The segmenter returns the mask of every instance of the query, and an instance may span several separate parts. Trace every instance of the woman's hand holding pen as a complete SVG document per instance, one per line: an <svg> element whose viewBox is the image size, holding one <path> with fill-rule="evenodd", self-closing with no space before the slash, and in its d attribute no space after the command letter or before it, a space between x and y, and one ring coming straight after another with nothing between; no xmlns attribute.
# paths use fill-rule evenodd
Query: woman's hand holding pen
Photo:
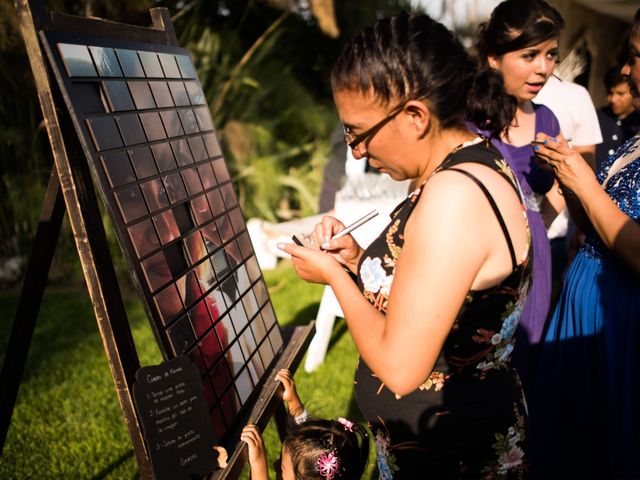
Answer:
<svg viewBox="0 0 640 480"><path fill-rule="evenodd" d="M345 230L345 225L334 217L324 216L314 229L313 236L319 243L323 249L337 260L342 265L352 271L356 270L357 266L362 250L351 234L338 235Z"/></svg>
<svg viewBox="0 0 640 480"><path fill-rule="evenodd" d="M307 282L323 284L329 284L331 279L337 274L343 270L343 266L336 260L335 255L325 251L297 245L293 243L279 243L277 247L290 255L294 267L298 275Z"/></svg>
<svg viewBox="0 0 640 480"><path fill-rule="evenodd" d="M332 216L324 216L321 222L317 224L309 237L309 241L314 245L321 245L326 242L327 249L323 250L301 246L292 243L284 244L278 244L278 248L291 255L292 261L299 276L308 282L324 284L329 284L334 275L345 267L352 271L356 269L362 250L351 235L345 235L334 239L333 236L345 229L344 224Z"/></svg>
<svg viewBox="0 0 640 480"><path fill-rule="evenodd" d="M564 191L568 190L582 196L583 192L587 192L599 184L598 183L593 171L589 165L578 152L570 148L563 136L551 137L542 133L538 133L533 146L536 156L550 166Z"/></svg>

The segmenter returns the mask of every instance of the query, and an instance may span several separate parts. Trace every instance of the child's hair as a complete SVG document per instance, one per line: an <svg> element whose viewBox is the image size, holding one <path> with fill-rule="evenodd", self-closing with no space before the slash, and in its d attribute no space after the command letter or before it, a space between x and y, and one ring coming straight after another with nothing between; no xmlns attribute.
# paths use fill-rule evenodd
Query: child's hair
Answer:
<svg viewBox="0 0 640 480"><path fill-rule="evenodd" d="M623 83L628 83L628 80L621 73L621 66L613 66L606 71L604 78L604 83L607 91Z"/></svg>
<svg viewBox="0 0 640 480"><path fill-rule="evenodd" d="M366 467L369 453L369 441L366 429L360 424L340 418L336 420L330 420L310 419L300 424L290 423L283 447L291 457L294 475L296 479L328 479L341 479L350 480L360 479Z"/></svg>

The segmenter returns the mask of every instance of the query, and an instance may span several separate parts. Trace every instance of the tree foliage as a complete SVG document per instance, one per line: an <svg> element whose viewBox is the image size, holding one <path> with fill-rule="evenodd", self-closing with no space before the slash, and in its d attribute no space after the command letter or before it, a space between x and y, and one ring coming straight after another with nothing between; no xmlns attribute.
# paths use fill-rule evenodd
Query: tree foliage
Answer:
<svg viewBox="0 0 640 480"><path fill-rule="evenodd" d="M406 0L336 1L333 8L340 36L332 39L320 29L308 0L284 0L277 2L262 0L146 0L135 2L120 0L50 0L48 4L50 10L143 25L149 24L148 7L165 6L171 13L180 45L189 49L196 66L246 217L257 216L274 221L315 213L322 172L328 154L330 133L337 123L328 82L330 68L346 40L377 18L409 6ZM20 35L14 7L9 0L0 0L0 222L0 257L29 254L51 166L51 157L28 61ZM66 240L67 248L73 258L73 242Z"/></svg>

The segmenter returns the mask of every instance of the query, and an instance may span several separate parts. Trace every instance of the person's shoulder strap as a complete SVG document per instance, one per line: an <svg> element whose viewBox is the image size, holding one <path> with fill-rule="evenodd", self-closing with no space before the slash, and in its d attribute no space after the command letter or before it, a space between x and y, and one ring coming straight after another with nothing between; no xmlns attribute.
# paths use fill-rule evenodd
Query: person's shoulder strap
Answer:
<svg viewBox="0 0 640 480"><path fill-rule="evenodd" d="M515 173L509 166L506 160L507 152L503 151L505 144L497 139L490 139L485 137L482 143L479 143L470 148L458 150L449 155L439 169L448 169L454 166L464 163L474 163L484 165L500 174L511 186L520 199L520 192Z"/></svg>
<svg viewBox="0 0 640 480"><path fill-rule="evenodd" d="M456 171L470 178L481 190L487 199L497 219L505 237L511 258L513 271L518 267L514 248L505 222L496 203L488 189L485 186L476 176L465 170L454 167L449 167L440 171Z"/></svg>

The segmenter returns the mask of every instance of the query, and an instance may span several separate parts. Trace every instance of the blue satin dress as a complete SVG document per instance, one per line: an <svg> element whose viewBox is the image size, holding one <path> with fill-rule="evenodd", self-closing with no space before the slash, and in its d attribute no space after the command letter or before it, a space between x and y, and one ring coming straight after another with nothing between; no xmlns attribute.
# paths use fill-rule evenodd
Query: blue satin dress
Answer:
<svg viewBox="0 0 640 480"><path fill-rule="evenodd" d="M536 478L640 478L640 275L632 271L606 248L595 232L591 232L568 270L564 287L547 331L542 349L531 417L534 442L534 473ZM597 177L602 185L612 165L619 158L634 159L608 179L605 190L622 211L636 223L640 223L640 135L636 135L600 166Z"/></svg>

